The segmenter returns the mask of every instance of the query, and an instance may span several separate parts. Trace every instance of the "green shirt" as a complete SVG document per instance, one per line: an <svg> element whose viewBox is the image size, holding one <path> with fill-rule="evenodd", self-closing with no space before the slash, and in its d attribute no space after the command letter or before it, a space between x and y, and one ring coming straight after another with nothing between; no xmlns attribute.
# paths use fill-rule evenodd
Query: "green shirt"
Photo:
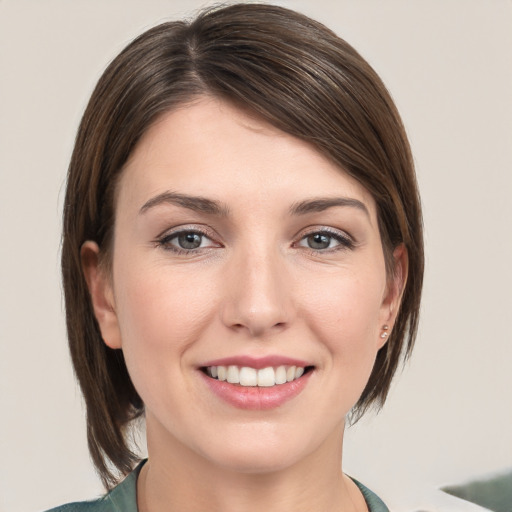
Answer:
<svg viewBox="0 0 512 512"><path fill-rule="evenodd" d="M140 471L145 461L144 461L119 484L103 497L92 501L78 502L68 504L52 509L46 512L137 512L136 488L137 478ZM353 479L354 483L358 486L364 497L368 507L369 512L389 512L389 510L379 497L359 482Z"/></svg>

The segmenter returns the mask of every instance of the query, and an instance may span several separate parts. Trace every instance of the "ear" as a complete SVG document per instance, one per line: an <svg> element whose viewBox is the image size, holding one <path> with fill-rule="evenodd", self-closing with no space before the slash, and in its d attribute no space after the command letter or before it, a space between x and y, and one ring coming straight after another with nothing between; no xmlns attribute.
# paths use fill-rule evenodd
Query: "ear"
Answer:
<svg viewBox="0 0 512 512"><path fill-rule="evenodd" d="M81 248L81 258L82 268L88 287L95 315L100 328L102 337L107 346L113 349L117 349L121 348L121 339L112 286L111 278L101 266L99 262L100 251L96 242L90 241L86 241Z"/></svg>
<svg viewBox="0 0 512 512"><path fill-rule="evenodd" d="M379 334L379 349L386 343L388 336L391 332L399 311L400 305L407 281L408 271L408 253L404 244L401 244L393 250L393 266L392 273L388 278L385 295L381 307L381 330ZM386 333L383 337L380 335Z"/></svg>

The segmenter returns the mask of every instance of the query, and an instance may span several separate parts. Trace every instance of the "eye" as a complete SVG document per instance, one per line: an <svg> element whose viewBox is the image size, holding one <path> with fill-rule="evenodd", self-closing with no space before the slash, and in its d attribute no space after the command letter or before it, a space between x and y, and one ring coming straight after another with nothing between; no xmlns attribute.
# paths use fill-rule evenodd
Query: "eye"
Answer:
<svg viewBox="0 0 512 512"><path fill-rule="evenodd" d="M157 245L162 247L167 250L173 251L179 253L185 253L194 251L200 249L212 247L217 247L217 245L203 232L195 230L183 230L165 235L157 241Z"/></svg>
<svg viewBox="0 0 512 512"><path fill-rule="evenodd" d="M179 247L183 249L196 249L200 247L203 241L203 235L195 232L184 232L186 233L181 233L175 236L174 239Z"/></svg>
<svg viewBox="0 0 512 512"><path fill-rule="evenodd" d="M352 248L354 245L353 241L347 236L340 233L323 230L321 231L311 232L305 236L299 241L298 246L305 247L317 251L335 250L338 249Z"/></svg>

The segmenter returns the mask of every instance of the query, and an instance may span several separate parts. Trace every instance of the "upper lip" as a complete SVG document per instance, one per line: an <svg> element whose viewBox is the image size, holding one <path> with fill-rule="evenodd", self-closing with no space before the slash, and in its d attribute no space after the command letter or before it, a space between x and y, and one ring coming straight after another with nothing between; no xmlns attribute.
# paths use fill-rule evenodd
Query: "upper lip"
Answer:
<svg viewBox="0 0 512 512"><path fill-rule="evenodd" d="M290 366L306 367L312 365L306 361L279 355L269 355L262 357L256 357L245 355L238 356L234 356L221 358L205 362L206 363L200 365L200 367L223 366L229 366L248 367L256 369L261 369L269 367Z"/></svg>

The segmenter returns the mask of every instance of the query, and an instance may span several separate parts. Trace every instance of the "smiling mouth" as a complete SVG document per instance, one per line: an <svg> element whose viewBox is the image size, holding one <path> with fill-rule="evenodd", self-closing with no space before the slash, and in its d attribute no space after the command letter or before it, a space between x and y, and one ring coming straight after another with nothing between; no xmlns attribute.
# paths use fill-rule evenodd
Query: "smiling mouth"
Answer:
<svg viewBox="0 0 512 512"><path fill-rule="evenodd" d="M231 365L227 366L211 366L200 368L210 378L220 381L225 381L231 384L238 385L245 387L270 387L277 386L298 380L299 378L313 370L314 366L305 366L307 367L282 365L275 367L269 367L258 369L252 367Z"/></svg>

